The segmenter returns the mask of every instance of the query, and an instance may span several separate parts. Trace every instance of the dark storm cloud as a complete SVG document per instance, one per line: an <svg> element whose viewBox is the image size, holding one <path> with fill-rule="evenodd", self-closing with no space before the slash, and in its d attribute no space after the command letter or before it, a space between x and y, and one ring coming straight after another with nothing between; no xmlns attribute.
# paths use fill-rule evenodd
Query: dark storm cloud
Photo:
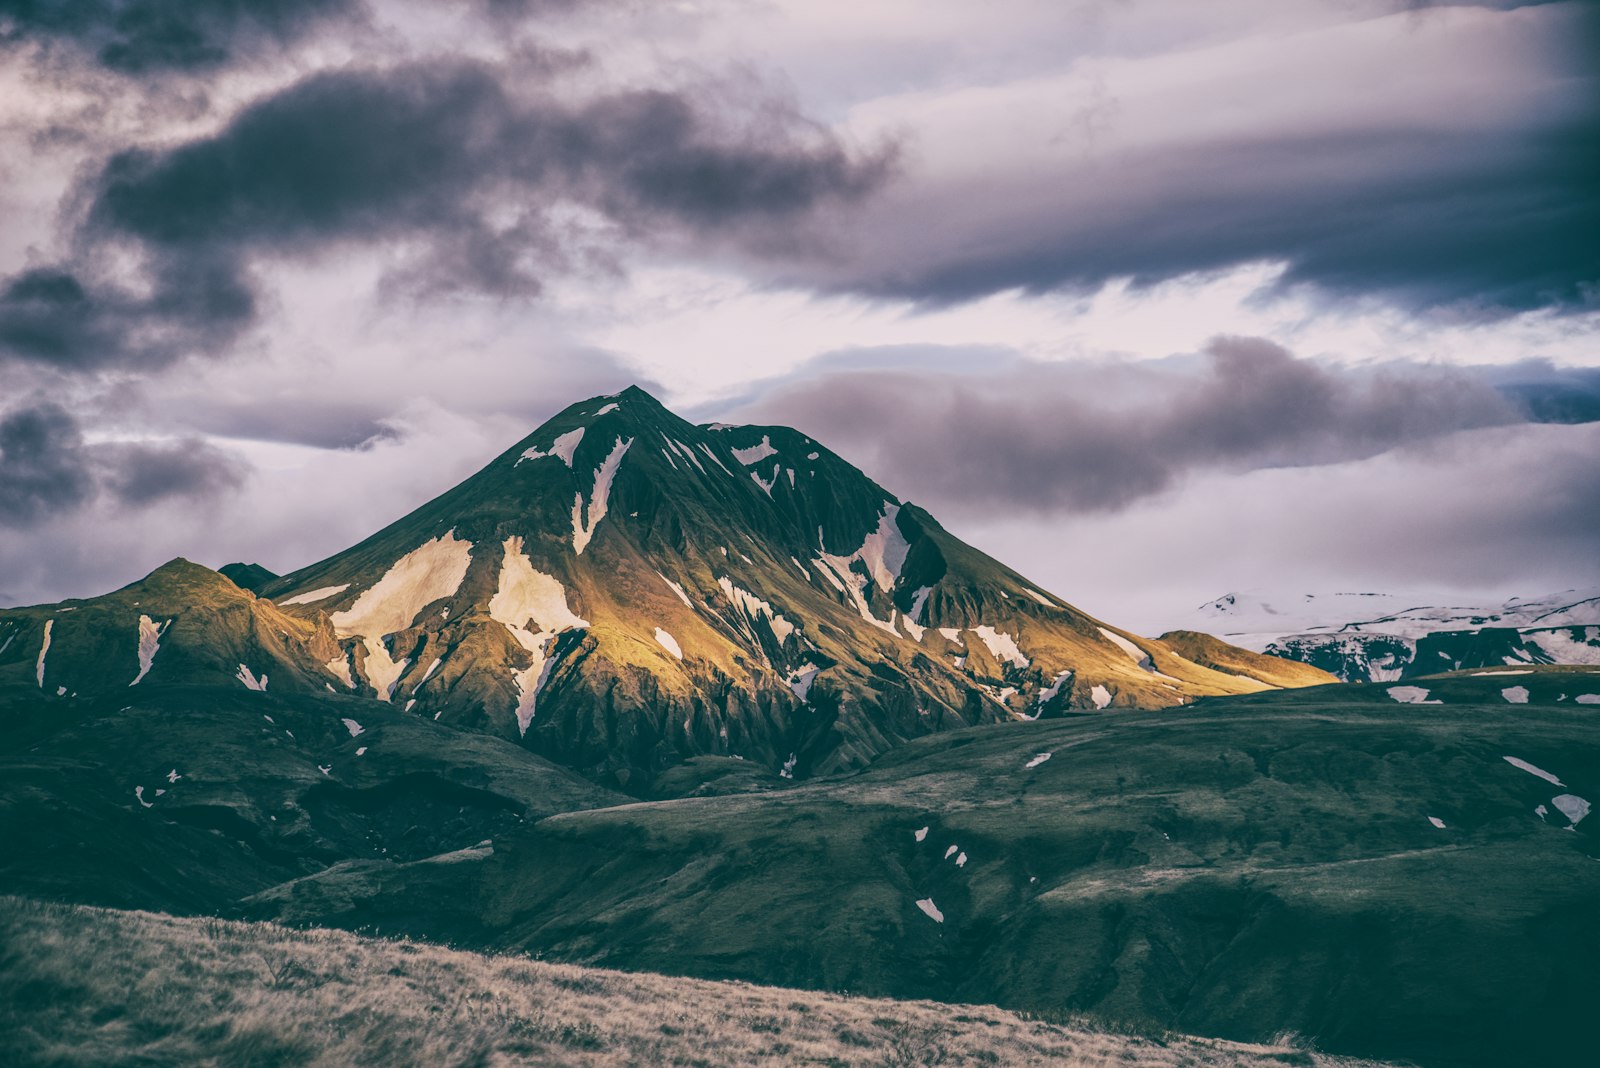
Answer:
<svg viewBox="0 0 1600 1068"><path fill-rule="evenodd" d="M64 409L48 403L10 412L0 418L0 524L19 527L28 526L48 516L77 507L91 498L95 488L78 425Z"/></svg>
<svg viewBox="0 0 1600 1068"><path fill-rule="evenodd" d="M546 214L553 206L571 202L599 211L631 238L676 232L708 240L767 241L824 204L855 200L888 178L894 154L887 148L855 155L828 132L771 100L724 100L709 94L644 90L613 93L578 102L522 95L507 69L443 60L380 70L343 70L317 74L244 109L218 134L172 147L118 151L75 195L84 204L73 264L18 274L0 291L0 344L16 355L68 368L160 365L183 353L223 348L255 319L257 303L248 270L256 256L294 258L360 242L403 249L413 257L403 276L419 288L513 296L537 293L539 272L563 266L563 241ZM93 274L85 267L107 248L127 249L144 262L138 287Z"/></svg>
<svg viewBox="0 0 1600 1068"><path fill-rule="evenodd" d="M873 274L846 273L842 288L939 304L1014 289L1037 293L1058 289L1091 289L1121 276L1145 286L1187 273L1270 259L1288 264L1281 284L1309 283L1342 295L1380 293L1420 309L1464 300L1511 312L1550 305L1584 306L1593 300L1600 272L1600 116L1591 115L1535 131L1463 131L1455 134L1319 133L1261 143L1206 142L1126 161L1115 180L1092 190L1064 190L1056 208L1045 208L1029 227L930 261L891 264Z"/></svg>
<svg viewBox="0 0 1600 1068"><path fill-rule="evenodd" d="M933 375L887 371L829 375L784 386L746 411L746 417L799 426L859 463L894 491L951 511L980 512L998 507L1036 513L1114 511L1178 485L1191 473L1318 465L1365 458L1467 429L1522 423L1529 414L1479 374L1434 367L1393 366L1372 370L1337 369L1298 359L1265 339L1220 337L1207 348L1205 361L1093 367L1019 362L999 372Z"/></svg>
<svg viewBox="0 0 1600 1068"><path fill-rule="evenodd" d="M1273 53L1254 47L1108 64L1103 78L1060 79L1051 100L1021 92L983 104L958 102L993 121L951 126L938 165L960 175L943 188L934 169L865 226L858 257L800 277L838 290L942 305L1005 291L1091 291L1116 278L1144 285L1263 260L1284 264L1281 287L1304 285L1335 298L1375 295L1411 310L1468 306L1491 318L1538 307L1591 308L1600 295L1600 5L1564 3L1519 12L1420 11L1383 30L1340 28L1309 43L1286 38ZM958 137L993 155L986 173L961 158ZM1100 117L1087 125L1062 119L1086 106ZM1007 143L987 130L1012 127L1025 132ZM938 133L938 112L925 125Z"/></svg>
<svg viewBox="0 0 1600 1068"><path fill-rule="evenodd" d="M198 439L164 443L86 443L78 421L61 406L45 401L0 415L0 526L26 528L52 517L77 511L103 495L115 503L137 508L178 496L192 500L215 497L238 488L247 470L240 460Z"/></svg>
<svg viewBox="0 0 1600 1068"><path fill-rule="evenodd" d="M289 46L333 21L357 17L366 9L362 0L0 0L0 44L38 41L55 50L80 55L105 68L127 74L215 69L239 60L259 59L261 51Z"/></svg>

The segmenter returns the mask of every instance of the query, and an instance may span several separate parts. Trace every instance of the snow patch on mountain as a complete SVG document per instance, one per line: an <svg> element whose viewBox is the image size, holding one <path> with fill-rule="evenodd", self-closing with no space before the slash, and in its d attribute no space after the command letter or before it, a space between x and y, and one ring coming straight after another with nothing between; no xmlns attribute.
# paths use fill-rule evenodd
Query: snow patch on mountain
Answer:
<svg viewBox="0 0 1600 1068"><path fill-rule="evenodd" d="M278 603L282 606L290 606L315 603L332 597L347 590L351 584L345 583L338 585L323 587L282 600Z"/></svg>
<svg viewBox="0 0 1600 1068"><path fill-rule="evenodd" d="M1154 676L1176 682L1180 680L1164 674L1157 669L1151 656L1132 641L1104 627L1097 628L1102 636L1122 650L1138 667Z"/></svg>
<svg viewBox="0 0 1600 1068"><path fill-rule="evenodd" d="M1032 661L1022 653L1013 636L1006 632L998 631L989 625L981 625L970 629L997 660L1008 662L1020 669L1026 669Z"/></svg>
<svg viewBox="0 0 1600 1068"><path fill-rule="evenodd" d="M347 689L357 690L357 684L350 667L348 653L341 654L325 663L324 667L344 684Z"/></svg>
<svg viewBox="0 0 1600 1068"><path fill-rule="evenodd" d="M1071 669L1067 669L1058 673L1049 687L1041 689L1037 695L1036 704L1042 707L1057 696L1065 684L1074 677L1075 672Z"/></svg>
<svg viewBox="0 0 1600 1068"><path fill-rule="evenodd" d="M150 616L141 614L138 623L138 645L137 654L140 667L138 673L129 685L136 685L147 675L153 665L153 661L158 650L161 636L171 620L158 625Z"/></svg>
<svg viewBox="0 0 1600 1068"><path fill-rule="evenodd" d="M700 442L698 446L701 451L729 476L733 475L732 471L728 469L709 447L709 446Z"/></svg>
<svg viewBox="0 0 1600 1068"><path fill-rule="evenodd" d="M46 669L46 659L51 644L54 619L49 619L43 625L43 634L41 648L36 661L36 679L39 688L43 688Z"/></svg>
<svg viewBox="0 0 1600 1068"><path fill-rule="evenodd" d="M1090 694L1093 705L1098 710L1102 710L1110 705L1112 701L1112 695L1105 686L1098 684L1092 687Z"/></svg>
<svg viewBox="0 0 1600 1068"><path fill-rule="evenodd" d="M785 680L787 684L799 700L803 702L808 700L810 689L815 678L822 668L812 663L805 663L789 673Z"/></svg>
<svg viewBox="0 0 1600 1068"><path fill-rule="evenodd" d="M1030 587L1024 586L1021 591L1043 606L1055 608L1059 606L1040 592Z"/></svg>
<svg viewBox="0 0 1600 1068"><path fill-rule="evenodd" d="M504 626L531 657L529 667L511 672L518 695L516 714L520 732L524 735L533 718L537 696L547 678L551 664L547 655L557 635L569 629L586 629L590 623L573 613L568 605L564 588L557 579L534 568L524 550L523 538L515 535L506 538L503 544L504 553L496 592L489 602L489 617Z"/></svg>
<svg viewBox="0 0 1600 1068"><path fill-rule="evenodd" d="M268 676L264 673L258 678L247 665L240 663L235 677L248 689L255 691L266 691L268 684Z"/></svg>
<svg viewBox="0 0 1600 1068"><path fill-rule="evenodd" d="M773 486L776 484L776 468L773 479L769 481L763 480L757 472L750 472L750 476L754 482L758 485L769 498L771 498Z"/></svg>
<svg viewBox="0 0 1600 1068"><path fill-rule="evenodd" d="M694 608L693 603L682 586L657 572L658 575L682 602L686 607Z"/></svg>
<svg viewBox="0 0 1600 1068"><path fill-rule="evenodd" d="M732 605L738 610L751 638L759 648L760 644L756 637L755 624L758 619L765 618L772 633L780 644L797 628L775 610L771 604L735 584L726 575L718 578L718 584Z"/></svg>
<svg viewBox="0 0 1600 1068"><path fill-rule="evenodd" d="M367 654L363 665L369 684L375 688L377 699L389 703L401 676L410 662L409 657L395 661L381 637L364 637L363 642Z"/></svg>
<svg viewBox="0 0 1600 1068"><path fill-rule="evenodd" d="M595 412L591 418L597 418L613 411L619 410L619 405L613 402L603 406Z"/></svg>
<svg viewBox="0 0 1600 1068"><path fill-rule="evenodd" d="M365 732L365 728L357 721L351 718L342 718L341 721L352 739Z"/></svg>
<svg viewBox="0 0 1600 1068"><path fill-rule="evenodd" d="M944 921L944 915L937 907L931 898L918 899L915 904L923 913L936 922L942 924Z"/></svg>
<svg viewBox="0 0 1600 1068"><path fill-rule="evenodd" d="M1037 754L1025 763L1024 768L1029 769L1035 768L1041 765L1053 757L1053 752L1043 752Z"/></svg>
<svg viewBox="0 0 1600 1068"><path fill-rule="evenodd" d="M761 442L757 445L741 449L736 447L730 451L741 465L748 467L778 453L777 449L771 445L769 436L763 435Z"/></svg>
<svg viewBox="0 0 1600 1068"><path fill-rule="evenodd" d="M594 473L593 487L586 511L581 491L576 495L573 510L573 546L576 554L581 555L593 536L596 529L607 513L609 504L609 493L617 471L624 456L633 442L631 438L625 440L619 436L607 457Z"/></svg>
<svg viewBox="0 0 1600 1068"><path fill-rule="evenodd" d="M456 538L453 529L418 547L396 561L376 584L364 591L347 610L334 613L329 617L339 637L381 637L409 628L423 608L433 602L453 596L460 587L471 561L472 543Z"/></svg>
<svg viewBox="0 0 1600 1068"><path fill-rule="evenodd" d="M674 657L681 661L683 657L682 650L675 638L669 632L657 626L654 630L654 639L660 646Z"/></svg>
<svg viewBox="0 0 1600 1068"><path fill-rule="evenodd" d="M834 584L843 591L866 622L895 636L900 637L894 626L894 612L888 620L879 619L871 611L867 589L868 582L886 596L892 591L909 552L909 544L899 530L897 520L899 506L886 502L876 528L867 534L860 548L845 556L827 553L823 547L816 560L835 580Z"/></svg>
<svg viewBox="0 0 1600 1068"><path fill-rule="evenodd" d="M561 459L569 469L573 467L573 456L585 433L586 427L580 427L555 437L548 451L544 451L534 447L523 452L514 466L519 465L524 461L548 457Z"/></svg>

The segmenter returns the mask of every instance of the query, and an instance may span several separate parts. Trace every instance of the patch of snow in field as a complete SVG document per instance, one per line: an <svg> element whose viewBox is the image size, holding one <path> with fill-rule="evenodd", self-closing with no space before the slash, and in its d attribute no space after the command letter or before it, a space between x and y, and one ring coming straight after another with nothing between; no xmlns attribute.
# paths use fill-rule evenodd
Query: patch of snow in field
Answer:
<svg viewBox="0 0 1600 1068"><path fill-rule="evenodd" d="M46 620L43 626L43 632L42 645L36 663L36 677L39 688L43 689L46 666L46 658L51 644L54 619Z"/></svg>
<svg viewBox="0 0 1600 1068"><path fill-rule="evenodd" d="M947 641L960 646L965 646L961 637L959 628L942 627L937 630Z"/></svg>
<svg viewBox="0 0 1600 1068"><path fill-rule="evenodd" d="M986 625L970 628L996 659L1008 662L1020 669L1028 667L1031 662L1020 650L1014 638L1009 633L998 631L994 628Z"/></svg>
<svg viewBox="0 0 1600 1068"><path fill-rule="evenodd" d="M1518 758L1510 756L1503 756L1504 760L1519 769L1539 777L1559 786L1566 786L1563 782L1554 775Z"/></svg>
<svg viewBox="0 0 1600 1068"><path fill-rule="evenodd" d="M184 777L174 768L166 774L166 779L170 784L174 784Z"/></svg>
<svg viewBox="0 0 1600 1068"><path fill-rule="evenodd" d="M330 673L335 675L347 688L353 690L357 688L357 684L350 667L348 652L342 654L323 665Z"/></svg>
<svg viewBox="0 0 1600 1068"><path fill-rule="evenodd" d="M268 683L268 677L264 672L258 679L246 664L240 663L235 677L248 689L256 691L266 691Z"/></svg>
<svg viewBox="0 0 1600 1068"><path fill-rule="evenodd" d="M963 868L967 862L968 858L966 852L962 852L957 855L955 863L958 868Z"/></svg>
<svg viewBox="0 0 1600 1068"><path fill-rule="evenodd" d="M918 899L915 904L923 913L936 922L942 924L944 921L944 915L936 906L931 898Z"/></svg>
<svg viewBox="0 0 1600 1068"><path fill-rule="evenodd" d="M777 612L771 604L736 585L727 576L718 578L718 584L731 603L738 609L751 628L751 637L755 638L754 625L758 618L765 617L775 638L781 644L796 629L794 625Z"/></svg>
<svg viewBox="0 0 1600 1068"><path fill-rule="evenodd" d="M547 679L552 665L547 654L558 635L566 630L587 628L590 624L570 610L561 583L552 576L536 570L523 550L523 538L515 535L506 538L503 544L504 553L496 592L489 604L490 618L505 626L514 639L530 654L531 661L527 669L513 670L512 677L518 693L516 712L520 732L524 734L533 717L537 695Z"/></svg>
<svg viewBox="0 0 1600 1068"><path fill-rule="evenodd" d="M142 785L137 785L134 791L138 803L147 809L152 808L153 804L144 800L144 789Z"/></svg>
<svg viewBox="0 0 1600 1068"><path fill-rule="evenodd" d="M572 516L574 552L580 556L591 540L596 529L607 513L609 505L609 493L622 459L633 442L631 438L625 440L619 436L607 457L594 472L593 488L586 508L582 492L576 493Z"/></svg>
<svg viewBox="0 0 1600 1068"><path fill-rule="evenodd" d="M1600 694L1582 694L1575 697L1575 702L1581 704L1600 704Z"/></svg>
<svg viewBox="0 0 1600 1068"><path fill-rule="evenodd" d="M1441 819L1435 816L1427 816L1428 820L1435 828L1442 829L1446 828L1445 822Z"/></svg>
<svg viewBox="0 0 1600 1068"><path fill-rule="evenodd" d="M1536 806L1534 811L1542 820L1546 820L1548 815L1548 810L1546 806L1541 804Z"/></svg>
<svg viewBox="0 0 1600 1068"><path fill-rule="evenodd" d="M325 600L345 591L350 587L350 583L319 588L278 602L282 606L289 606L314 603Z"/></svg>
<svg viewBox="0 0 1600 1068"><path fill-rule="evenodd" d="M931 827L925 826L913 832L915 841L919 842L919 843L925 840Z"/></svg>
<svg viewBox="0 0 1600 1068"><path fill-rule="evenodd" d="M1553 798L1551 803L1566 816L1571 825L1575 826L1584 820L1591 810L1591 804L1586 800L1573 794L1562 794Z"/></svg>
<svg viewBox="0 0 1600 1068"><path fill-rule="evenodd" d="M1094 707L1102 710L1110 705L1112 701L1112 694L1102 685L1094 685L1091 690L1091 697Z"/></svg>
<svg viewBox="0 0 1600 1068"><path fill-rule="evenodd" d="M423 608L433 602L453 596L460 587L471 561L472 543L456 538L453 529L441 536L430 540L396 561L374 585L363 592L349 609L331 614L330 619L339 637L380 637L409 628Z"/></svg>
<svg viewBox="0 0 1600 1068"><path fill-rule="evenodd" d="M658 576L668 585L679 599L687 606L693 609L693 604L683 587L679 584L665 577L658 572Z"/></svg>
<svg viewBox="0 0 1600 1068"><path fill-rule="evenodd" d="M657 626L654 631L655 640L660 646L677 659L681 661L684 657L681 648L672 634Z"/></svg>
<svg viewBox="0 0 1600 1068"><path fill-rule="evenodd" d="M743 449L735 448L730 451L741 465L748 467L770 456L777 454L778 450L772 446L768 435L763 435L760 444Z"/></svg>
<svg viewBox="0 0 1600 1068"><path fill-rule="evenodd" d="M389 703L401 676L411 661L407 657L397 662L392 657L389 650L381 638L369 637L362 640L367 653L364 666L368 681L373 687L379 700Z"/></svg>
<svg viewBox="0 0 1600 1068"><path fill-rule="evenodd" d="M332 764L329 765L318 765L318 770L325 776L331 776Z"/></svg>
<svg viewBox="0 0 1600 1068"><path fill-rule="evenodd" d="M953 844L947 850L944 855L943 859L948 859L958 852L958 846Z"/></svg>
<svg viewBox="0 0 1600 1068"><path fill-rule="evenodd" d="M1520 670L1512 670L1480 671L1471 673L1473 677L1506 676L1513 676L1524 675L1533 673L1532 669L1524 669Z"/></svg>
<svg viewBox="0 0 1600 1068"><path fill-rule="evenodd" d="M351 738L357 737L365 731L361 724L352 718L342 718L341 721L348 731Z"/></svg>
<svg viewBox="0 0 1600 1068"><path fill-rule="evenodd" d="M794 769L797 764L797 753L791 753L789 757L784 763L779 773L781 778L792 779Z"/></svg>
<svg viewBox="0 0 1600 1068"><path fill-rule="evenodd" d="M1388 688L1386 692L1391 699L1400 703L1425 704L1443 704L1441 700L1428 700L1429 690L1425 688L1413 686L1398 686Z"/></svg>
<svg viewBox="0 0 1600 1068"><path fill-rule="evenodd" d="M152 667L154 658L159 648L159 640L170 621L159 625L148 616L141 614L138 623L138 657L140 668L136 676L129 685L133 686L142 680Z"/></svg>
<svg viewBox="0 0 1600 1068"><path fill-rule="evenodd" d="M1529 697L1529 692L1526 687L1516 686L1502 689L1501 695L1507 703L1520 704L1524 704L1528 703Z"/></svg>
<svg viewBox="0 0 1600 1068"><path fill-rule="evenodd" d="M1031 769L1041 765L1053 757L1053 752L1043 752L1036 755L1024 764L1025 769Z"/></svg>

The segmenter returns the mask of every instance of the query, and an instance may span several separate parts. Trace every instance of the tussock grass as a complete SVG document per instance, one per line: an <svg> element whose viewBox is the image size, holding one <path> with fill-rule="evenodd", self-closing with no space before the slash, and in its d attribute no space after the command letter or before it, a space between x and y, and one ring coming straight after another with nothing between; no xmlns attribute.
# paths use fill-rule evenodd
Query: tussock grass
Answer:
<svg viewBox="0 0 1600 1068"><path fill-rule="evenodd" d="M1285 1065L1355 1068L1363 1063L1283 1046L1272 1048L1158 1034L1139 1036L1043 1021L988 1007L890 1001L612 971L467 952L417 942L374 940L339 931L47 904L0 897L0 1047L12 1065L411 1065L829 1065L833 1066L1042 1065L1186 1068Z"/></svg>

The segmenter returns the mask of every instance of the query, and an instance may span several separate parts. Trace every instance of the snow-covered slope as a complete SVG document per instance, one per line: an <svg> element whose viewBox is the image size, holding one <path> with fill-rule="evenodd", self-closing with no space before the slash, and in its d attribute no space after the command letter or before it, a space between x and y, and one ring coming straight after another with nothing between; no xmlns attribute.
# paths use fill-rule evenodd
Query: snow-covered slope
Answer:
<svg viewBox="0 0 1600 1068"><path fill-rule="evenodd" d="M1311 593L1287 596L1231 593L1200 607L1183 623L1215 634L1240 647L1313 664L1349 681L1387 681L1450 670L1529 663L1600 664L1600 589L1571 589L1538 597L1513 598L1497 605L1471 604L1417 594L1371 593Z"/></svg>

